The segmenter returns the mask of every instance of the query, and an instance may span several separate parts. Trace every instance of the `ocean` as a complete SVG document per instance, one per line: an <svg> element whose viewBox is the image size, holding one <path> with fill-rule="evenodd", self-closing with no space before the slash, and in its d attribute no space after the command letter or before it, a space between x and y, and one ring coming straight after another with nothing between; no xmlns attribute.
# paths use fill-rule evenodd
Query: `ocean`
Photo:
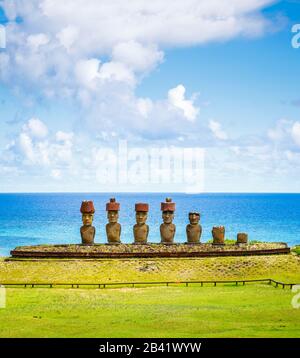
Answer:
<svg viewBox="0 0 300 358"><path fill-rule="evenodd" d="M250 240L258 240L272 242L286 242L292 246L300 243L300 194L199 194L195 194L131 193L120 193L116 194L104 193L71 193L33 194L0 194L0 256L7 256L11 250L17 246L26 245L49 244L73 244L81 242L79 230L81 225L80 205L82 200L93 200L96 211L94 219L96 230L95 243L106 243L105 226L107 222L105 209L105 205L113 195L121 205L119 220L122 226L121 241L130 244L133 240L132 227L135 223L134 203L139 202L147 202L150 206L148 221L150 227L149 242L160 242L159 227L161 222L160 202L170 195L176 204L176 210L174 222L176 226L175 242L186 242L185 228L188 222L188 211L199 211L201 215L201 224L203 229L201 241L205 242L211 239L211 230L213 226L225 226L227 239L236 239L237 232L247 232Z"/></svg>

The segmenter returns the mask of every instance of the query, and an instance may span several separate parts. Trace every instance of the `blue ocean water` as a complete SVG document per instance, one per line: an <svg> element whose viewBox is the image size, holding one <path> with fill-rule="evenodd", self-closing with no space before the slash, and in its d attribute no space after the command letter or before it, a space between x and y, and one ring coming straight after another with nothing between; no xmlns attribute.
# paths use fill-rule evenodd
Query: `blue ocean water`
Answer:
<svg viewBox="0 0 300 358"><path fill-rule="evenodd" d="M197 195L181 194L172 194L172 198L176 203L176 213L174 222L177 228L175 241L182 242L186 241L185 232L185 227L188 221L188 211L200 211L203 230L201 241L204 242L210 239L212 226L224 225L226 229L226 238L235 240L237 232L248 232L250 240L277 241L283 241L291 245L300 244L300 194L201 194ZM105 229L106 219L105 204L113 195L109 194L90 193L54 194L0 194L0 255L9 255L9 251L17 246L24 245L80 243L80 237L81 215L79 211L82 200L93 200L96 210L94 224L96 228L96 242L102 243L106 242ZM160 202L165 200L166 194L123 194L115 194L117 200L121 205L120 217L119 221L122 226L122 241L128 243L133 242L132 227L135 222L134 206L135 202L149 202L150 208L148 223L150 227L149 242L160 242L159 227L161 221Z"/></svg>

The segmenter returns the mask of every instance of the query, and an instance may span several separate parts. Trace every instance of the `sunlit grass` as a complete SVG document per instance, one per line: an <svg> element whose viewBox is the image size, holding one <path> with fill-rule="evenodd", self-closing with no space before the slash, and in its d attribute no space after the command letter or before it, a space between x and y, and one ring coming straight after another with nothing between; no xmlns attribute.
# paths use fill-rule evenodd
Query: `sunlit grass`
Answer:
<svg viewBox="0 0 300 358"><path fill-rule="evenodd" d="M184 258L136 259L123 259L73 260L58 259L31 261L33 260L0 261L0 283L37 282L44 283L93 283L116 282L149 281L172 281L195 280L216 280L272 278L283 282L300 283L300 257L294 254L286 255L257 256L241 257L191 258Z"/></svg>
<svg viewBox="0 0 300 358"><path fill-rule="evenodd" d="M93 290L75 289L7 289L7 309L0 309L0 337L7 337L300 337L300 310L295 309L290 305L293 294L290 290L277 289L265 284L238 286L231 285L212 287L156 287L134 288L98 289Z"/></svg>

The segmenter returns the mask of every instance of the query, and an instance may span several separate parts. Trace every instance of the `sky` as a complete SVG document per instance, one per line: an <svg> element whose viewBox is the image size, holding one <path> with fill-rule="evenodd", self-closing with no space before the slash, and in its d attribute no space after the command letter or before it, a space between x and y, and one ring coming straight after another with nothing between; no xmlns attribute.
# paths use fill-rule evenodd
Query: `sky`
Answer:
<svg viewBox="0 0 300 358"><path fill-rule="evenodd" d="M0 50L0 192L103 192L107 191L246 192L300 192L300 24L300 1L244 0L171 0L134 0L127 2L120 0L0 0L0 45L5 34L5 45ZM175 149L190 164L193 153L188 159L183 155L185 148L191 148L194 154L200 149L204 151L197 180L188 183L175 170L169 175L164 168L151 167L153 150L160 149L166 159ZM125 144L127 148L126 157L119 150ZM153 180L151 173L160 174L159 180Z"/></svg>

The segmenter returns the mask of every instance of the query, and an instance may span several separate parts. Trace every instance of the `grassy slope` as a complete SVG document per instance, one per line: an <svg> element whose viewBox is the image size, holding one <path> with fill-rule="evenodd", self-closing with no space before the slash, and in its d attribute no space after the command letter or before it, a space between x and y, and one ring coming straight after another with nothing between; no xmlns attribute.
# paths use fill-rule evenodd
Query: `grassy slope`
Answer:
<svg viewBox="0 0 300 358"><path fill-rule="evenodd" d="M298 245L299 246L296 246L291 250L298 255L300 255L300 246Z"/></svg>
<svg viewBox="0 0 300 358"><path fill-rule="evenodd" d="M246 286L196 287L153 287L132 289L128 288L99 290L65 289L7 289L7 309L0 309L0 337L300 337L300 309L292 309L291 302L293 294L290 290L276 289L267 285L255 285Z"/></svg>
<svg viewBox="0 0 300 358"><path fill-rule="evenodd" d="M181 280L238 279L272 278L286 282L300 283L300 256L293 254L289 255L241 257L182 259L149 259L107 260L65 260L15 261L4 262L0 259L0 282L69 282L107 282L142 281L159 281L168 280L177 281Z"/></svg>
<svg viewBox="0 0 300 358"><path fill-rule="evenodd" d="M99 290L65 289L7 289L7 309L0 309L0 337L296 337L300 335L300 310L292 309L291 300L294 294L289 290L276 289L265 284L244 286L198 287L149 287L132 289L128 288ZM20 261L0 262L0 282L22 282L26 281L47 282L104 282L178 280L253 278L261 278L270 277L287 282L300 282L300 256L294 255L245 257L183 259L151 259L72 261L74 260Z"/></svg>

